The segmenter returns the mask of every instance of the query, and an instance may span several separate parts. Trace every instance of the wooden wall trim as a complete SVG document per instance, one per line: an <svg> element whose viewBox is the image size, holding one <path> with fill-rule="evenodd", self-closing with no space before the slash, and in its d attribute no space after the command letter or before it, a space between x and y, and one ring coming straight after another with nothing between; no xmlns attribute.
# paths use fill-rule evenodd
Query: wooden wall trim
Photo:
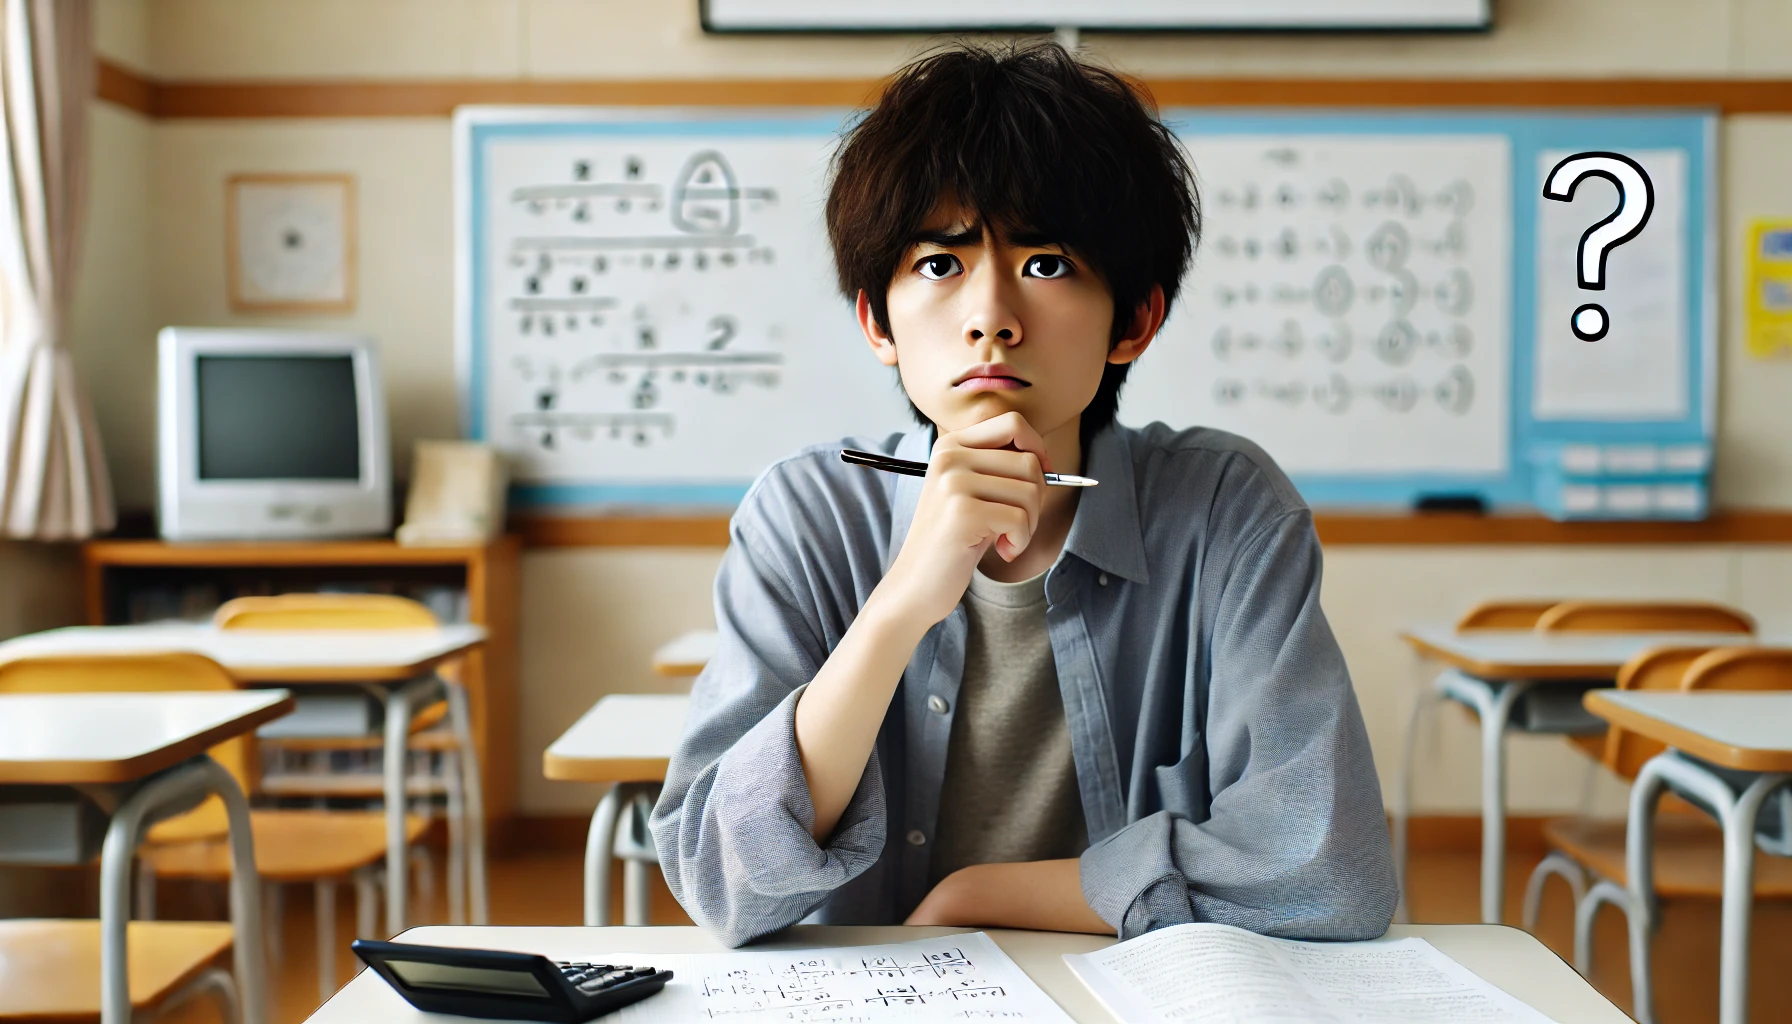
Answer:
<svg viewBox="0 0 1792 1024"><path fill-rule="evenodd" d="M154 116L156 100L157 84L127 67L100 58L96 63L95 94L98 98L145 116Z"/></svg>
<svg viewBox="0 0 1792 1024"><path fill-rule="evenodd" d="M1721 512L1701 522L1556 522L1537 515L1385 514L1380 515L1321 512L1314 516L1321 543L1329 546L1510 545L1792 544L1792 511L1740 510ZM538 548L638 546L725 547L729 541L727 516L556 516L519 514L510 516L510 531L521 536L525 546Z"/></svg>
<svg viewBox="0 0 1792 1024"><path fill-rule="evenodd" d="M160 81L103 58L98 62L96 96L153 118L283 118L448 117L457 105L478 104L583 105L858 106L876 95L879 79L736 79L570 80L509 79ZM1792 79L1669 78L1591 79L1495 78L1401 79L1216 77L1145 80L1160 104L1174 106L1303 107L1563 108L1688 107L1714 109L1724 114L1792 112Z"/></svg>
<svg viewBox="0 0 1792 1024"><path fill-rule="evenodd" d="M683 516L560 516L511 514L507 532L520 536L525 547L725 547L729 544L727 515Z"/></svg>

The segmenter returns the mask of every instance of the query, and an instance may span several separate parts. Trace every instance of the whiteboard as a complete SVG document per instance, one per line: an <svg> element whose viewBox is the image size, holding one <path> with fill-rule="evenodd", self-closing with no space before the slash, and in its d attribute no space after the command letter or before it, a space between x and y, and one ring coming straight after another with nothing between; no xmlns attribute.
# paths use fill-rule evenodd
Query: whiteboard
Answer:
<svg viewBox="0 0 1792 1024"><path fill-rule="evenodd" d="M855 433L884 434L913 424L893 373L871 356L850 307L834 286L821 215L826 165L842 114L716 118L696 111L648 120L618 112L461 111L462 142L483 147L478 161L462 161L470 203L463 202L463 377L474 381L468 396L469 433L501 448L526 499L549 504L732 503L761 468L807 444Z"/></svg>
<svg viewBox="0 0 1792 1024"><path fill-rule="evenodd" d="M1503 473L1508 466L1509 146L1502 135L1448 137L1303 135L1199 137L1191 142L1204 204L1204 238L1182 299L1123 389L1120 419L1126 423L1206 424L1239 433L1259 443L1291 474Z"/></svg>
<svg viewBox="0 0 1792 1024"><path fill-rule="evenodd" d="M1709 437L1713 399L1710 119L1696 115L1616 116L1169 112L1164 117L1188 145L1203 193L1205 237L1176 308L1122 391L1121 422L1226 428L1263 444L1315 504L1403 504L1424 493L1472 491L1499 505L1529 500L1525 452L1536 442ZM808 444L909 429L914 424L893 372L873 359L834 278L821 217L828 164L845 110L466 108L456 113L457 344L466 434L506 453L519 506L732 506L764 466ZM1556 273L1561 236L1592 221L1598 182L1589 182L1573 204L1537 202L1541 168L1574 147L1635 151L1657 177L1657 222L1612 256L1608 304L1618 345L1565 347L1548 330L1573 276ZM1648 321L1649 330L1621 340L1618 324Z"/></svg>

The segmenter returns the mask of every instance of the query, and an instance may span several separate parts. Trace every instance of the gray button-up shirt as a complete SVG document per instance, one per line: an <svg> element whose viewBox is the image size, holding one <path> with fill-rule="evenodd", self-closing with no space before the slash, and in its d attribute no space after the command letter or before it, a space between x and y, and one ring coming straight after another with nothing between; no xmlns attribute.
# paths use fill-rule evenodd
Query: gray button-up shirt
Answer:
<svg viewBox="0 0 1792 1024"><path fill-rule="evenodd" d="M1125 937L1184 921L1216 921L1284 937L1359 939L1382 934L1398 895L1377 776L1347 668L1319 605L1321 554L1309 511L1288 480L1260 448L1227 432L1151 425L1141 430L1112 425L1091 438L1082 471L1101 482L1082 494L1062 553L1047 575L1047 617L1090 845L1080 859L1083 894L1094 911ZM813 809L794 736L794 705L902 547L924 482L841 463L838 448L848 445L926 462L934 430L923 428L883 440L812 446L766 469L731 520L731 542L715 581L718 651L695 682L690 717L650 823L666 879L692 917L734 946L794 923L899 924L925 895L952 717L929 709L934 696L955 711L964 662L966 618L962 604L923 636L902 678L859 786L825 847L810 837Z"/></svg>

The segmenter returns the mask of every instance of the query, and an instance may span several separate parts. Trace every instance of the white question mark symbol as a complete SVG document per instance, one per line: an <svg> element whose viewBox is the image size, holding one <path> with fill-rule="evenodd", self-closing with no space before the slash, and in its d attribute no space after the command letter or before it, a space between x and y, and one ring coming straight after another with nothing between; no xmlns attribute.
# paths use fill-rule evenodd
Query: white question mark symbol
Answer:
<svg viewBox="0 0 1792 1024"><path fill-rule="evenodd" d="M1637 162L1621 154L1609 152L1583 152L1562 159L1547 176L1542 193L1548 199L1570 202L1580 181L1592 175L1610 180L1618 189L1618 205L1612 214L1587 229L1581 238L1577 252L1578 282L1580 289L1604 290L1607 252L1637 235L1645 227L1653 208L1653 188L1649 176ZM1609 318L1605 309L1594 302L1578 306L1571 318L1571 328L1578 339L1590 342L1600 340L1609 330Z"/></svg>

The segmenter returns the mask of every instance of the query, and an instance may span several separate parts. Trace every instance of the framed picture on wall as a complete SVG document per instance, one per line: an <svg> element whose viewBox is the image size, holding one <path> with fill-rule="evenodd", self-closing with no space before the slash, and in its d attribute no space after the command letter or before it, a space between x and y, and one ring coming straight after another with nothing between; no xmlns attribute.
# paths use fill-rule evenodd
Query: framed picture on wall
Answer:
<svg viewBox="0 0 1792 1024"><path fill-rule="evenodd" d="M703 28L710 32L920 32L995 30L1051 30L1058 27L1131 31L1480 31L1492 27L1491 0L1036 0L1025 4L1007 0L907 0L902 4L843 3L838 0L699 0Z"/></svg>
<svg viewBox="0 0 1792 1024"><path fill-rule="evenodd" d="M354 178L347 174L289 174L249 173L232 175L227 181L226 210L227 274L231 309L248 312L345 313L354 309L356 270Z"/></svg>

